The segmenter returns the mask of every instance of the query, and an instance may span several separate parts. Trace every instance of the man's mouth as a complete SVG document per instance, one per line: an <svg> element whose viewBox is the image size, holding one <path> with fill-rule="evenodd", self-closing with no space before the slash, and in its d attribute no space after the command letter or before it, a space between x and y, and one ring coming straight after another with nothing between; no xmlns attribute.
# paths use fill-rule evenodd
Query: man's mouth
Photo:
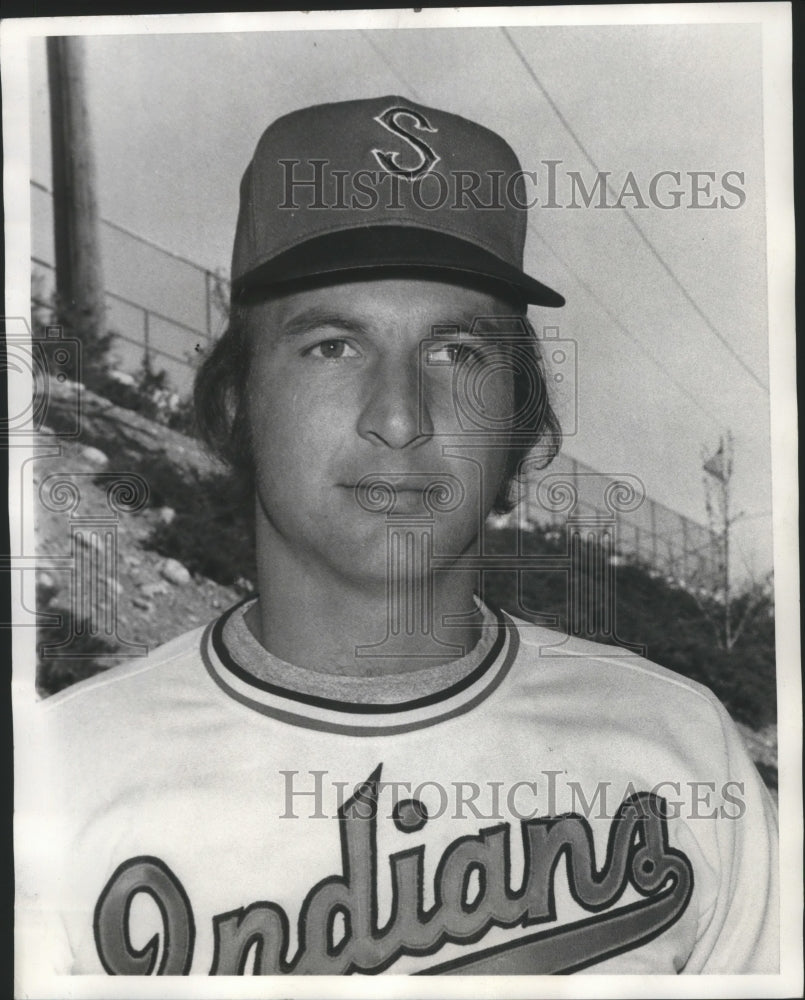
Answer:
<svg viewBox="0 0 805 1000"><path fill-rule="evenodd" d="M371 513L391 513L401 507L407 510L415 506L426 512L425 499L430 489L430 483L427 479L416 481L409 478L387 475L377 475L364 478L355 483L346 485L345 489L352 493L358 506Z"/></svg>
<svg viewBox="0 0 805 1000"><path fill-rule="evenodd" d="M455 509L463 501L464 489L459 480L452 474L427 472L419 473L382 473L374 472L363 476L353 482L349 481L342 484L344 489L353 493L358 505L366 511L374 513L393 513L402 507L407 511L412 507L431 514Z"/></svg>

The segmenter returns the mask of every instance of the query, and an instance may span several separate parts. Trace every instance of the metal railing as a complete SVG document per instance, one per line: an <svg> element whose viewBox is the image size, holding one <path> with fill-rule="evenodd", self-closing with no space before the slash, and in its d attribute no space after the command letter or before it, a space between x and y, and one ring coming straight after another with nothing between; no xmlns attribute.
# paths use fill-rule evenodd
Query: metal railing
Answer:
<svg viewBox="0 0 805 1000"><path fill-rule="evenodd" d="M720 553L718 536L711 529L646 495L643 490L642 497L636 499L631 509L619 511L617 515L617 546L615 555L642 563L669 580L686 587L709 586L717 576ZM624 480L638 484L638 491L643 489L639 479L631 474L620 475L617 471L604 473L561 452L546 469L529 474L524 485L524 497L515 515L520 524L563 528L568 518L567 511L555 512L545 503L546 483L572 482L575 494L572 517L578 520L586 518L599 523L611 518L610 510L602 498Z"/></svg>
<svg viewBox="0 0 805 1000"><path fill-rule="evenodd" d="M189 391L199 352L204 352L222 331L226 321L228 284L222 274L199 264L107 218L100 218L99 225L106 284L107 329L114 334L114 350L121 369L133 372L145 364L164 368L177 392L182 395ZM33 264L32 304L41 310L51 310L55 283L55 268L52 241L52 193L45 185L31 180Z"/></svg>
<svg viewBox="0 0 805 1000"><path fill-rule="evenodd" d="M105 294L107 299L126 305L140 313L142 317L142 340L134 338L115 330L113 336L120 341L143 347L144 362L149 363L151 355L160 356L184 365L192 365L186 357L180 357L152 344L150 331L152 320L159 319L189 333L201 336L208 342L212 342L214 338L209 334L174 319L106 289ZM31 300L33 305L45 309L51 308L51 300L32 295ZM32 256L32 264L55 273L55 265Z"/></svg>

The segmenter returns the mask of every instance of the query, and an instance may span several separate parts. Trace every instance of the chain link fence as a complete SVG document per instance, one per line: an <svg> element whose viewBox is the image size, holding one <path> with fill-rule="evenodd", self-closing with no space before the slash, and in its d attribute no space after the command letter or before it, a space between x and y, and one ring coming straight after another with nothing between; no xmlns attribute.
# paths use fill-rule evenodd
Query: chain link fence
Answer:
<svg viewBox="0 0 805 1000"><path fill-rule="evenodd" d="M719 538L712 530L642 493L642 484L631 474L603 473L561 452L547 469L533 472L525 477L522 500L514 516L522 526L534 525L563 530L569 519L579 522L600 525L611 522L616 529L614 558L637 562L672 581L686 587L710 586L719 574ZM546 498L562 483L571 483L574 493L572 504L557 511ZM632 483L635 495L632 501L616 511L606 500L627 483Z"/></svg>

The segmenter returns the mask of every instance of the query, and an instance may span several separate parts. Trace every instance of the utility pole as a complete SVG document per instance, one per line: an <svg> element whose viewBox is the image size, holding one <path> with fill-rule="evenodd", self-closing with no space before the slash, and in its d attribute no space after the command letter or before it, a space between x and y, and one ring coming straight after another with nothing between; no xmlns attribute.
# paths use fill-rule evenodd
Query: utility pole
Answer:
<svg viewBox="0 0 805 1000"><path fill-rule="evenodd" d="M728 651L732 648L737 637L734 633L732 618L732 601L730 567L730 533L732 526L742 516L730 517L730 484L733 471L733 437L728 431L726 435L721 437L717 451L709 458L703 457L703 464L706 505L711 531L720 541L720 584L723 597L723 617L721 640L724 648Z"/></svg>
<svg viewBox="0 0 805 1000"><path fill-rule="evenodd" d="M715 631L719 646L727 652L732 650L747 627L764 607L771 607L769 586L770 574L762 580L752 579L748 586L734 587L730 569L731 547L731 533L734 525L745 517L744 513L731 514L731 485L734 444L732 435L729 431L720 438L718 449L712 454L703 450L702 456L706 506L711 534L716 546L718 563L715 573L709 576L710 582L705 581L705 599L701 600L694 590L692 595Z"/></svg>
<svg viewBox="0 0 805 1000"><path fill-rule="evenodd" d="M57 312L60 322L86 344L85 358L91 363L92 349L103 338L105 322L104 286L98 232L95 165L86 97L84 40L78 37L48 37L47 48L52 156Z"/></svg>

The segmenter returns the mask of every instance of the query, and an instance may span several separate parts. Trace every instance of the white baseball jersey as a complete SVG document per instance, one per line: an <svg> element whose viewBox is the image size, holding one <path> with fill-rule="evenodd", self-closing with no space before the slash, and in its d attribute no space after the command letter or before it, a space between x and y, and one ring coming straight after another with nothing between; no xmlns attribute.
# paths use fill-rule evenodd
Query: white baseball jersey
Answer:
<svg viewBox="0 0 805 1000"><path fill-rule="evenodd" d="M778 968L777 832L774 807L724 708L707 689L630 653L560 635L485 609L486 628L473 652L448 664L377 678L335 677L280 663L258 645L243 619L247 601L208 626L172 641L147 658L94 677L46 701L40 710L54 783L42 808L54 851L40 861L37 887L20 886L19 906L56 917L39 958L63 971L118 974L377 974L716 973L775 972Z"/></svg>

